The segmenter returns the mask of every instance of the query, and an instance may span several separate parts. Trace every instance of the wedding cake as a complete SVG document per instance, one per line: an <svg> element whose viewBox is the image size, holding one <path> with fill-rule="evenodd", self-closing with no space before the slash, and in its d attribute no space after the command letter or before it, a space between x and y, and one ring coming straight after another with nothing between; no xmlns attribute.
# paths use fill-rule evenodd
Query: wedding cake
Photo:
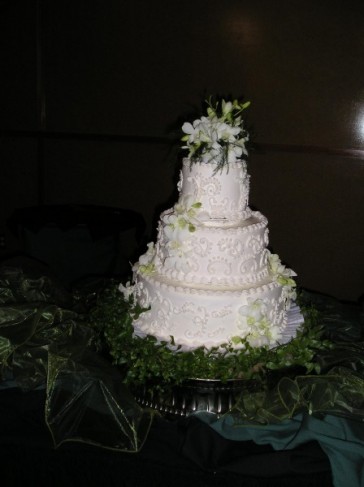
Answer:
<svg viewBox="0 0 364 487"><path fill-rule="evenodd" d="M188 155L183 161L178 184L179 197L174 207L161 214L156 242L148 243L148 249L134 266L134 283L119 287L125 296L133 295L135 301L145 310L133 322L135 334L142 337L150 335L184 351L203 346L207 348L220 347L227 343L238 349L247 345L271 347L288 341L295 332L288 325L288 314L295 291L294 272L282 265L278 256L268 250L268 220L259 212L249 208L249 177L246 164L248 134L243 126L242 111L250 104L220 100L214 104L209 100L206 115L191 123L185 123L182 128Z"/></svg>

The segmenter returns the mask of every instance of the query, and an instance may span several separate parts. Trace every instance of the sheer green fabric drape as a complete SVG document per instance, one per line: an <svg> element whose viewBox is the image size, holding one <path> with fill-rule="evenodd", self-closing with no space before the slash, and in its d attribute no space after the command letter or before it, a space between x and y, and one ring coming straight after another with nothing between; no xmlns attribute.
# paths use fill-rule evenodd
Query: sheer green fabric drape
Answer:
<svg viewBox="0 0 364 487"><path fill-rule="evenodd" d="M87 324L87 313L77 311L81 304L49 279L43 276L32 280L19 269L2 268L0 272L0 353L3 378L11 378L11 383L21 388L25 391L41 387L46 387L45 420L50 430L56 447L64 441L81 441L109 448L134 452L140 449L147 435L152 419L153 413L144 411L137 405L129 392L123 384L119 371L97 353L93 344L94 332Z"/></svg>

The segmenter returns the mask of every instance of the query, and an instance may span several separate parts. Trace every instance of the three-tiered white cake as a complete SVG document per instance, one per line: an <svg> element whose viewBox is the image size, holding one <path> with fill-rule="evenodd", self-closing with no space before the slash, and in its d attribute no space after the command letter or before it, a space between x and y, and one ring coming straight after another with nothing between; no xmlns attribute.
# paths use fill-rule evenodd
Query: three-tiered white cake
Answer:
<svg viewBox="0 0 364 487"><path fill-rule="evenodd" d="M188 350L202 346L207 348L218 347L229 342L236 348L243 348L246 341L252 346L273 346L287 341L295 332L287 329L287 314L295 294L294 272L282 265L278 257L268 250L268 221L262 214L249 208L249 177L243 156L246 152L247 134L243 127L241 112L248 104L222 101L214 106L210 103L205 117L183 126L189 157L184 159L178 185L179 197L174 207L161 214L156 243L148 243L148 250L134 267L134 286L119 288L126 294L133 293L136 301L147 310L134 321L135 335L153 335L160 341L166 341Z"/></svg>

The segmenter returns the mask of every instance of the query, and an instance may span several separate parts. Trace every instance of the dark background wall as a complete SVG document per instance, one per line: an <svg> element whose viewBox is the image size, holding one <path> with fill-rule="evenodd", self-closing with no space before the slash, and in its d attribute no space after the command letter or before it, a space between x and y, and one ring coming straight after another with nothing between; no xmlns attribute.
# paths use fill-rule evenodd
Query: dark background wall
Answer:
<svg viewBox="0 0 364 487"><path fill-rule="evenodd" d="M7 220L15 209L34 205L73 204L101 205L138 210L146 219L148 234L152 237L159 211L171 204L175 196L175 177L179 151L174 141L180 122L209 94L231 95L251 100L248 121L253 128L256 145L249 162L251 177L251 204L269 218L271 247L298 273L300 285L344 299L357 300L364 292L364 2L360 0L193 0L128 0L91 1L87 0L0 0L0 127L1 131L0 150L0 234L6 239L0 255L6 256L17 250L19 243L7 227Z"/></svg>

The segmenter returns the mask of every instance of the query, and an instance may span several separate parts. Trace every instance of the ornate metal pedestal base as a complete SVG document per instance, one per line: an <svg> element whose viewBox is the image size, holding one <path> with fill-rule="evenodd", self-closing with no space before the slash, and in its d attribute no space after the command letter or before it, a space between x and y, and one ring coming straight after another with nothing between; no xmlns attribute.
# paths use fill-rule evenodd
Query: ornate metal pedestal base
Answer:
<svg viewBox="0 0 364 487"><path fill-rule="evenodd" d="M199 411L210 412L219 416L229 411L235 404L238 396L243 392L248 392L253 390L256 384L255 381L243 380L231 380L224 382L217 380L191 379L178 386L174 386L162 392L150 383L133 390L134 396L139 405L157 410L162 413L176 418L186 416Z"/></svg>

